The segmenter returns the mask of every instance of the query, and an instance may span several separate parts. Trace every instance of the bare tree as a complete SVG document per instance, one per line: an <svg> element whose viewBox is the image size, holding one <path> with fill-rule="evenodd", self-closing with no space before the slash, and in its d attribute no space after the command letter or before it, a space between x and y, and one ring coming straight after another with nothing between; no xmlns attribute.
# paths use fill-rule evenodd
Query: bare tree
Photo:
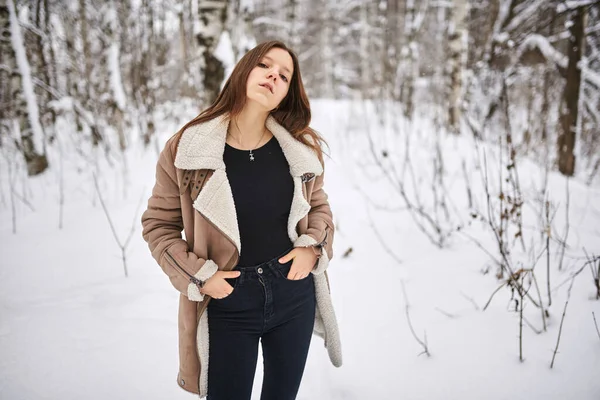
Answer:
<svg viewBox="0 0 600 400"><path fill-rule="evenodd" d="M256 41L252 27L252 14L253 10L248 2L241 2L241 0L233 0L233 5L228 8L228 18L226 28L230 33L232 48L234 55L234 60L237 61L249 50L256 45Z"/></svg>
<svg viewBox="0 0 600 400"><path fill-rule="evenodd" d="M569 30L568 48L568 64L566 72L566 82L562 98L562 103L560 109L560 133L558 137L557 147L558 153L558 167L560 172L568 176L573 176L575 169L575 157L574 153L578 116L579 97L581 82L581 71L578 65L581 61L583 40L584 36L585 18L585 8L576 8L569 16L568 32Z"/></svg>
<svg viewBox="0 0 600 400"><path fill-rule="evenodd" d="M2 31L11 38L12 46L7 46L3 43L4 50L1 54L6 54L6 61L2 60L5 65L10 69L10 75L4 78L10 78L10 95L6 97L12 104L4 118L17 118L20 139L19 148L27 164L27 171L30 176L40 174L48 168L48 160L45 153L45 135L40 120L38 102L34 88L34 77L31 71L31 67L28 59L22 32L13 0L6 0L6 6L0 8L0 22ZM14 92L16 97L11 99Z"/></svg>
<svg viewBox="0 0 600 400"><path fill-rule="evenodd" d="M108 102L108 114L115 126L118 137L119 147L121 151L125 150L128 142L125 131L125 121L124 121L127 102L125 91L123 85L120 64L121 52L119 39L120 33L119 19L116 16L117 10L113 0L107 4L107 13L111 16L115 17L109 18L104 30L106 41L110 44L105 52L105 61L107 68L107 72L110 78L110 92L112 96Z"/></svg>
<svg viewBox="0 0 600 400"><path fill-rule="evenodd" d="M463 75L466 70L468 46L468 31L467 26L468 4L467 0L453 0L453 7L450 12L451 18L450 26L448 35L449 49L449 57L450 89L448 119L449 131L457 135L460 131L460 124L462 111L463 89Z"/></svg>
<svg viewBox="0 0 600 400"><path fill-rule="evenodd" d="M218 42L225 28L225 23L227 16L228 0L198 0L198 13L200 17L196 39L198 46L198 51L202 61L202 98L202 103L206 105L211 104L216 98L220 90L220 85L224 78L224 67L222 63L214 54Z"/></svg>
<svg viewBox="0 0 600 400"><path fill-rule="evenodd" d="M408 119L412 118L414 108L413 97L415 81L418 77L419 64L417 63L419 47L417 39L417 35L424 17L417 11L415 0L406 0L405 26L404 34L406 38L401 52L402 56L402 61L399 65L398 73L400 85L400 98L404 108L404 114ZM425 9L428 7L428 1L418 4L424 4Z"/></svg>

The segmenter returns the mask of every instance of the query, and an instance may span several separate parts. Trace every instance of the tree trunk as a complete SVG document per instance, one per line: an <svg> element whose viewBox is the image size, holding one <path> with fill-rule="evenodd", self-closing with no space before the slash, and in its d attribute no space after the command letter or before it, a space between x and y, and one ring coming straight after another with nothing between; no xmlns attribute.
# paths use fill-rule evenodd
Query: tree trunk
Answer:
<svg viewBox="0 0 600 400"><path fill-rule="evenodd" d="M119 139L119 146L122 152L127 148L127 139L125 132L124 120L127 100L123 85L120 65L121 51L119 38L122 27L118 18L108 20L110 21L105 27L105 35L109 40L109 44L105 52L105 61L110 79L110 92L113 100L109 102L110 113ZM109 9L116 15L117 9L114 1L110 0Z"/></svg>
<svg viewBox="0 0 600 400"><path fill-rule="evenodd" d="M35 32L35 54L36 74L46 86L50 87L51 85L49 70L49 64L45 56L43 39L41 34ZM40 31L45 33L44 37L49 38L47 25L49 12L45 7L43 11L45 16L43 25L41 20L42 8L42 4L47 5L47 0L36 0L35 25ZM53 110L47 106L52 99L52 97L47 90L43 90L38 94L41 98L40 117L42 121L46 120L45 116L49 113L50 119L50 121L53 126L56 120L56 116Z"/></svg>
<svg viewBox="0 0 600 400"><path fill-rule="evenodd" d="M86 0L79 0L79 17L81 41L82 43L83 57L84 75L84 83L85 89L83 105L89 108L91 96L90 90L91 68L91 60L90 47L88 37L88 25L86 9Z"/></svg>
<svg viewBox="0 0 600 400"><path fill-rule="evenodd" d="M181 62L181 67L183 71L183 76L187 76L188 72L188 64L189 58L188 54L189 54L187 46L187 39L185 25L185 20L183 8L178 11L179 33L179 43Z"/></svg>
<svg viewBox="0 0 600 400"><path fill-rule="evenodd" d="M229 12L227 26L229 30L235 62L239 61L243 55L247 53L251 48L255 46L256 41L253 33L252 20L252 14L250 6L247 2L242 3L240 0L235 0L229 8ZM290 45L291 41L287 44Z"/></svg>
<svg viewBox="0 0 600 400"><path fill-rule="evenodd" d="M585 13L584 8L577 8L571 14L569 30L570 35L568 49L568 64L566 74L566 82L563 93L560 110L559 125L559 134L557 143L558 153L558 167L560 172L567 176L573 176L575 168L575 157L574 153L577 125L579 97L581 81L581 71L578 67L582 54L582 49L584 34L584 19Z"/></svg>
<svg viewBox="0 0 600 400"><path fill-rule="evenodd" d="M384 87L382 89L385 97L391 99L398 100L396 94L395 86L396 80L396 73L398 66L398 60L401 49L401 41L402 33L400 19L399 0L392 0L387 3L385 19L384 44L385 54L388 56L383 58L383 76L384 74L383 83Z"/></svg>
<svg viewBox="0 0 600 400"><path fill-rule="evenodd" d="M141 63L144 69L141 78L141 100L143 104L146 122L143 137L143 141L145 145L149 144L155 132L155 125L153 121L153 113L155 106L154 90L149 87L150 82L153 78L154 54L154 42L155 44L153 0L143 0L142 5L146 21L144 28L144 42L147 43L142 50L142 58Z"/></svg>
<svg viewBox="0 0 600 400"><path fill-rule="evenodd" d="M460 126L463 92L463 75L466 68L468 47L468 32L467 25L468 5L466 0L454 0L454 6L451 11L451 26L448 41L449 39L450 55L449 59L450 65L449 119L449 127L451 132L455 134L460 134Z"/></svg>
<svg viewBox="0 0 600 400"><path fill-rule="evenodd" d="M298 4L297 0L288 0L288 11L287 20L289 28L287 32L287 44L297 51L296 45L298 44L297 39L298 41L298 28L297 30L298 21L297 12Z"/></svg>
<svg viewBox="0 0 600 400"><path fill-rule="evenodd" d="M359 42L361 69L360 67L361 89L360 91L365 98L370 98L372 78L371 68L372 62L370 58L370 33L371 31L369 15L369 6L367 2L363 2L360 6L360 27L361 25Z"/></svg>
<svg viewBox="0 0 600 400"><path fill-rule="evenodd" d="M58 89L57 66L52 37L49 27L50 27L50 11L49 7L48 0L44 0L45 20L45 31L47 35L48 45L48 49L50 58L49 81L51 86Z"/></svg>
<svg viewBox="0 0 600 400"><path fill-rule="evenodd" d="M418 44L416 40L416 28L415 24L416 20L415 0L407 0L406 5L405 26L406 42L402 53L404 60L402 63L405 68L404 76L402 82L400 96L404 109L405 118L411 119L414 108L414 103L413 98L415 81L418 76L418 67L417 60Z"/></svg>
<svg viewBox="0 0 600 400"><path fill-rule="evenodd" d="M93 121L90 127L93 146L99 145L102 141L102 137L97 125L95 124L97 109L94 104L95 98L92 92L93 87L92 80L92 58L88 32L87 7L87 0L79 0L79 18L81 39L83 51L84 83L83 103L85 108L93 111Z"/></svg>
<svg viewBox="0 0 600 400"><path fill-rule="evenodd" d="M198 0L198 14L200 18L199 31L196 36L200 54L203 64L201 68L202 72L202 82L203 86L201 92L203 95L201 100L204 105L212 104L220 92L220 87L224 77L224 67L220 60L214 56L214 52L225 26L227 15L228 0Z"/></svg>
<svg viewBox="0 0 600 400"><path fill-rule="evenodd" d="M321 5L323 8L321 34L321 44L323 65L323 86L321 90L321 96L325 98L335 98L334 80L335 62L332 45L334 33L332 25L334 24L330 10L329 1L322 1Z"/></svg>
<svg viewBox="0 0 600 400"><path fill-rule="evenodd" d="M9 33L12 39L7 42L13 43L13 47L7 47L7 54L3 51L3 58L8 55L6 64L11 70L12 78L9 83L11 94L10 100L14 114L10 110L8 116L11 120L17 117L21 140L19 146L26 163L29 176L38 175L47 169L48 161L45 154L44 135L39 118L39 111L32 78L30 66L15 6L13 0L7 0L7 7L0 6L0 22L3 31Z"/></svg>

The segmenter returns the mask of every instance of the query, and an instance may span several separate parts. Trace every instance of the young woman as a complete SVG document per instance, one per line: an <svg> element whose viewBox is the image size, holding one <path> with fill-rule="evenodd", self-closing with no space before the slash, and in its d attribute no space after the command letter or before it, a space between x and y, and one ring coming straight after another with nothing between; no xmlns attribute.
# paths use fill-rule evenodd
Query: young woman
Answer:
<svg viewBox="0 0 600 400"><path fill-rule="evenodd" d="M250 399L260 340L264 362L264 375L261 400L295 399L303 374L312 334L323 337L332 365L342 366L340 340L325 270L333 254L334 222L324 188L322 138L309 127L311 112L303 86L297 56L281 42L272 41L257 45L240 60L215 102L170 139L159 156L154 189L142 218L143 234L155 259L181 294L178 313L180 364L178 383L184 389L211 400Z"/></svg>

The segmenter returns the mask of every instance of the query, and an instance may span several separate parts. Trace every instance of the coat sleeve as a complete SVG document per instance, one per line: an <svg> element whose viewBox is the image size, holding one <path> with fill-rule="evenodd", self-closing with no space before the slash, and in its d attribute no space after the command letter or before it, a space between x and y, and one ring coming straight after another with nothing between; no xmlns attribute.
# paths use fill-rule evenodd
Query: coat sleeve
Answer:
<svg viewBox="0 0 600 400"><path fill-rule="evenodd" d="M187 242L182 239L183 223L179 193L173 154L173 137L167 143L161 152L156 167L156 179L148 205L141 218L142 228L142 236L147 243L153 257L169 278L173 286L182 294L195 301L203 301L203 295L200 291L201 284L217 272L218 266L211 260L206 260L189 251Z"/></svg>
<svg viewBox="0 0 600 400"><path fill-rule="evenodd" d="M312 273L317 275L323 273L328 266L329 262L333 257L333 242L335 231L332 212L328 200L328 196L323 188L324 184L324 172L316 177L312 189L310 204L311 208L308 214L308 227L307 232L301 235L294 243L294 247L308 247L312 246L318 257L318 261L313 270Z"/></svg>

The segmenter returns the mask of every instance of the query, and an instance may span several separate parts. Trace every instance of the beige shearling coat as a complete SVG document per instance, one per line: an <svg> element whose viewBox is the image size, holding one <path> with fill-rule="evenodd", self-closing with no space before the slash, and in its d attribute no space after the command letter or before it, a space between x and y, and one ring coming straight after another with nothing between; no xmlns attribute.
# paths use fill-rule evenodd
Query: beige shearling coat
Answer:
<svg viewBox="0 0 600 400"><path fill-rule="evenodd" d="M182 388L203 397L207 395L209 359L208 314L207 307L211 297L201 295L194 280L206 281L217 270L229 271L236 265L242 250L234 200L223 162L226 134L229 122L227 116L220 116L209 121L189 127L183 132L178 146L173 137L167 142L159 157L156 170L156 180L147 208L142 216L143 236L153 256L180 294L178 317L180 366L177 381ZM321 254L313 270L316 298L316 312L314 333L323 339L332 364L338 367L342 364L341 344L326 270L333 255L332 247L335 229L327 195L323 189L324 177L323 166L312 149L297 140L270 115L265 124L278 141L288 162L295 187L288 223L288 234L295 247L314 246Z"/></svg>

